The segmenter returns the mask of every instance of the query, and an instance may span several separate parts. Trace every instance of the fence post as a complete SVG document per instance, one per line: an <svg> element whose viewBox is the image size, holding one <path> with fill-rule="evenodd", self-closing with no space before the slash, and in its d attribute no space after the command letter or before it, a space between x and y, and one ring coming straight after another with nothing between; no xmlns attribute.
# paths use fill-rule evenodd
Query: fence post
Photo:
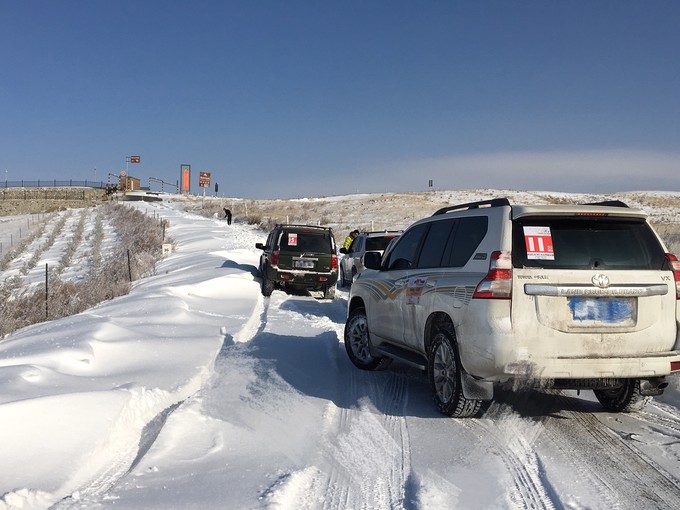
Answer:
<svg viewBox="0 0 680 510"><path fill-rule="evenodd" d="M127 252L128 268L129 277L129 281L132 282L131 266L130 257L130 251L128 248Z"/></svg>
<svg viewBox="0 0 680 510"><path fill-rule="evenodd" d="M45 317L47 320L49 316L48 309L48 263L46 263L45 266Z"/></svg>

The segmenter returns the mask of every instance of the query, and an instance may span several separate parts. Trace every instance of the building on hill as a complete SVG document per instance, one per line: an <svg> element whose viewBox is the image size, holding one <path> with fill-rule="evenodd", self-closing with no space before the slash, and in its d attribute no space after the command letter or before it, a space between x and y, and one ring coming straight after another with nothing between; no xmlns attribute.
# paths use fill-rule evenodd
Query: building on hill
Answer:
<svg viewBox="0 0 680 510"><path fill-rule="evenodd" d="M127 175L119 177L119 185L118 189L128 191L137 191L141 190L141 179L137 178Z"/></svg>

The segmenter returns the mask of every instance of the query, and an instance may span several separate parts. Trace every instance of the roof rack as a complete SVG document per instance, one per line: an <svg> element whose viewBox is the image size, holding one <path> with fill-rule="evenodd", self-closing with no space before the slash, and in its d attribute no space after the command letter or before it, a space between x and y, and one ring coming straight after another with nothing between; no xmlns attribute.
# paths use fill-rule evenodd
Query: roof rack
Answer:
<svg viewBox="0 0 680 510"><path fill-rule="evenodd" d="M584 205L604 206L617 207L621 207L628 208L629 206L625 203L619 200L607 200L605 201L595 202L583 204Z"/></svg>
<svg viewBox="0 0 680 510"><path fill-rule="evenodd" d="M509 206L510 204L509 199L505 198L496 198L488 200L473 202L451 206L445 207L438 210L432 214L432 216L444 214L451 211L455 210L470 209L477 209L483 206L494 207Z"/></svg>
<svg viewBox="0 0 680 510"><path fill-rule="evenodd" d="M278 227L284 228L288 227L299 228L310 228L314 229L333 230L331 229L333 228L324 226L318 225L298 224L279 223L275 224L275 228L280 228Z"/></svg>

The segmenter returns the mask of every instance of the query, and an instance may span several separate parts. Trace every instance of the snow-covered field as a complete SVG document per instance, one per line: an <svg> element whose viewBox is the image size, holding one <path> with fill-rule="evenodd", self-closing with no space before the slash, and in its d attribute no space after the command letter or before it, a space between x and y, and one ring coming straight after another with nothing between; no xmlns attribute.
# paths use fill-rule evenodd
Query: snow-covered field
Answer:
<svg viewBox="0 0 680 510"><path fill-rule="evenodd" d="M218 218L206 218L184 212L181 202L162 202L129 204L169 220L176 250L157 266L156 275L136 282L132 292L79 315L26 328L0 341L0 508L160 508L404 509L439 508L482 509L583 509L674 508L680 506L680 390L678 378L641 413L626 415L603 412L590 392L514 393L504 392L481 419L454 420L436 413L423 373L395 363L387 372L372 373L356 370L347 358L342 341L347 291L341 288L334 302L276 292L266 300L260 293L255 244L267 234L244 223L227 224ZM361 215L356 206L335 212L349 222L385 221L386 225L421 217L418 206L380 196L364 196L358 203L382 202L383 217ZM678 222L678 210L657 193L640 202L653 217ZM447 200L462 202L489 197L482 192L450 193ZM519 200L545 201L547 193L526 193ZM639 194L631 194L626 201L639 201ZM668 198L677 205L680 193Z"/></svg>

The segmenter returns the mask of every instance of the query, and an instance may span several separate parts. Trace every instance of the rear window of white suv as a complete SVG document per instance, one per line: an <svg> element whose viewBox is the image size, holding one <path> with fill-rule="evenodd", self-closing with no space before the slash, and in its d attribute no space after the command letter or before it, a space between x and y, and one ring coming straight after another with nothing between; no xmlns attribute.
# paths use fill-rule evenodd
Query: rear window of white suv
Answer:
<svg viewBox="0 0 680 510"><path fill-rule="evenodd" d="M665 263L664 251L650 227L644 220L633 218L577 218L523 217L513 222L513 266L518 267L527 267L573 269L641 269L658 270L663 268Z"/></svg>

